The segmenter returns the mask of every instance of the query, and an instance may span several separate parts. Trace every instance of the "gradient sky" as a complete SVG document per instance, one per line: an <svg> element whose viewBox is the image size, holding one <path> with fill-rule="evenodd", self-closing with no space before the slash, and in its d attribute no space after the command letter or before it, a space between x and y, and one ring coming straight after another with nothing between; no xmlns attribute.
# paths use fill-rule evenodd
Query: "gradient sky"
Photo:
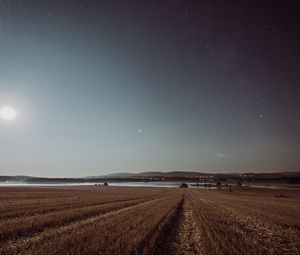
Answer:
<svg viewBox="0 0 300 255"><path fill-rule="evenodd" d="M9 105L17 111L17 118L11 122L0 120L0 175L71 176L87 176L118 172L162 171L183 170L209 172L263 172L300 170L300 1L259 1L167 0L163 1L133 0L84 0L80 1L70 0L0 0L0 106Z"/></svg>

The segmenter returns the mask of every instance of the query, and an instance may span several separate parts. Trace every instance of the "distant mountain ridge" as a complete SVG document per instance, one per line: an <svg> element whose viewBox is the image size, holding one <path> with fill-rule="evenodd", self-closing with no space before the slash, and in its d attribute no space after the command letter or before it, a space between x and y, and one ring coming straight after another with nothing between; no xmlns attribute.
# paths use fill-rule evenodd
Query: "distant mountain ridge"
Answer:
<svg viewBox="0 0 300 255"><path fill-rule="evenodd" d="M198 176L217 175L222 175L224 174L220 174L212 173L214 174L200 172L188 171L172 171L168 172L152 171L147 171L149 172L131 173L122 173L110 174L99 176L100 177L107 178L107 177L111 178L114 177L112 178L133 177L194 177ZM233 175L231 174L225 174L228 175Z"/></svg>
<svg viewBox="0 0 300 255"><path fill-rule="evenodd" d="M280 179L285 180L293 178L295 180L300 179L300 171L290 172L257 173L207 173L191 171L172 171L168 172L152 171L147 172L133 173L122 172L98 176L92 176L80 178L53 178L41 177L25 176L21 175L17 176L0 176L0 182L15 183L76 183L91 182L114 181L122 182L123 181L177 181L181 180L188 181L192 181L196 182L204 179L217 180L250 180L255 181L260 180L273 180Z"/></svg>
<svg viewBox="0 0 300 255"><path fill-rule="evenodd" d="M189 177L210 176L214 176L212 177L219 176L229 177L240 176L248 176L266 178L274 178L289 177L300 176L300 171L290 172L282 172L260 173L255 173L251 172L241 173L209 173L190 171L173 171L167 172L153 171L149 171L151 172L129 173L119 173L109 174L100 176L98 177L107 178L124 178L131 177L129 178L138 177Z"/></svg>

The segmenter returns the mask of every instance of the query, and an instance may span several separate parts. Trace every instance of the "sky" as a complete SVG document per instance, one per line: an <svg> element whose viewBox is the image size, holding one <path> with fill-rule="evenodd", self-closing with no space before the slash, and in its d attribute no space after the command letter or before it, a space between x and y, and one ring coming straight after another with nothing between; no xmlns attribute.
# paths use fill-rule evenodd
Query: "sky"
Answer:
<svg viewBox="0 0 300 255"><path fill-rule="evenodd" d="M163 0L101 0L42 0L0 0L0 110L6 106L15 111L16 116L12 119L0 118L0 175L25 175L58 177L89 176L120 172L165 171L197 171L210 173L300 171L300 1Z"/></svg>

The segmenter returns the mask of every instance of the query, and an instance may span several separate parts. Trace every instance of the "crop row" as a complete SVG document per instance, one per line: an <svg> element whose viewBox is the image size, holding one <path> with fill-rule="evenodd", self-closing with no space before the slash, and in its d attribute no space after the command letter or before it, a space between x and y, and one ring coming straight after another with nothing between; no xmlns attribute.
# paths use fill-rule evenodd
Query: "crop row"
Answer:
<svg viewBox="0 0 300 255"><path fill-rule="evenodd" d="M160 234L175 213L182 198L180 193L176 192L173 196L146 201L124 208L115 208L109 213L104 214L85 221L80 221L74 224L66 225L59 228L47 230L34 237L18 242L7 243L0 251L0 254L52 254L146 254L150 254L154 248L158 238L161 238Z"/></svg>
<svg viewBox="0 0 300 255"><path fill-rule="evenodd" d="M87 192L77 192L71 193L61 192L66 194L62 197L60 193L58 197L54 192L44 193L43 197L40 196L34 199L33 199L29 193L29 198L24 195L22 200L16 199L11 192L8 196L10 197L10 203L4 203L0 198L0 219L2 220L12 218L35 215L36 214L42 214L67 209L73 209L82 207L87 206L94 206L102 204L120 201L125 201L130 199L134 199L164 195L166 195L159 190L150 190L145 193L143 191L138 193L134 190L129 189L129 191L116 189L117 192L114 192L114 188L109 190L103 188L98 189L94 189Z"/></svg>
<svg viewBox="0 0 300 255"><path fill-rule="evenodd" d="M141 203L150 200L150 198L139 198L141 199L129 200L125 201L117 202L101 205L91 206L73 209L68 209L60 211L26 217L21 217L10 220L2 221L0 223L0 243L9 240L15 240L21 237L31 236L37 233L42 231L47 228L51 228L58 227L62 225L68 224L75 221L79 221L115 210Z"/></svg>
<svg viewBox="0 0 300 255"><path fill-rule="evenodd" d="M193 191L188 193L188 197L192 204L195 218L202 232L203 248L206 254L295 254L299 254L300 250L300 241L299 232L289 226L289 222L295 222L298 216L293 214L293 219L286 219L286 224L281 220L278 224L278 210L267 209L267 206L259 207L261 203L254 200L246 205L244 196L240 201L238 197L230 202L229 195L215 192L201 192ZM288 213L288 211L281 211L281 214ZM265 200L266 205L268 205L268 201ZM267 215L269 215L269 219L266 220Z"/></svg>

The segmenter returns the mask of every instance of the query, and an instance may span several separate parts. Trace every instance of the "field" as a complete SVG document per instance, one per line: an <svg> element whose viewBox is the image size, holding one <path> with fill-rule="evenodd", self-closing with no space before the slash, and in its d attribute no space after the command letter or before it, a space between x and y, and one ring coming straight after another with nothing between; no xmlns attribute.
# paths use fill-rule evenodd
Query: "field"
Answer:
<svg viewBox="0 0 300 255"><path fill-rule="evenodd" d="M91 187L45 188L0 188L0 255L19 254L143 254L276 254L300 254L300 190L280 190L241 188L232 191L224 190L148 188L104 187Z"/></svg>

